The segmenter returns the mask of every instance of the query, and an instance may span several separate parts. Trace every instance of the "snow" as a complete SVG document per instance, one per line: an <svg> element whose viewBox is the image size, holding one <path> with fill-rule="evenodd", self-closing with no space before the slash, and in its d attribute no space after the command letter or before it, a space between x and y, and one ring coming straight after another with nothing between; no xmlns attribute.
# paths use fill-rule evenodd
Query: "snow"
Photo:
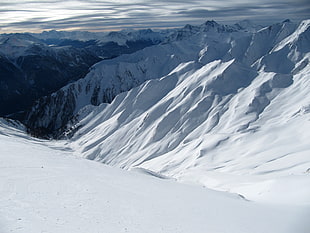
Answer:
<svg viewBox="0 0 310 233"><path fill-rule="evenodd" d="M289 36L283 39L273 50L274 51L276 51L280 50L287 45L293 44L300 36L302 34L307 30L309 30L310 21L309 19L307 20L303 20L299 26L296 31Z"/></svg>
<svg viewBox="0 0 310 233"><path fill-rule="evenodd" d="M140 30L126 30L107 32L100 32L78 31L58 31L52 30L48 31L44 31L41 33L31 33L35 37L43 40L52 39L57 39L62 40L66 39L84 41L94 40L98 41L102 43L110 42L112 41L120 45L127 45L127 41L149 40L155 43L162 41L166 37L171 33L170 30L164 30L154 31L150 29L142 29Z"/></svg>
<svg viewBox="0 0 310 233"><path fill-rule="evenodd" d="M111 104L104 104L94 109L78 123L79 129L73 137L69 145L74 150L76 155L128 170L145 169L158 176L169 177L181 182L202 185L212 189L242 194L248 200L266 203L309 205L310 201L310 179L309 174L310 162L309 158L310 150L309 140L310 136L309 105L310 94L309 72L310 74L309 53L302 42L307 35L294 39L290 49L286 46L279 50L273 51L281 43L284 33L289 37L292 27L300 32L300 27L293 27L288 21L262 30L253 36L253 40L245 52L249 57L228 59L227 56L212 61L199 59L181 63L167 75L157 79L150 80L135 88L116 97ZM272 43L266 45L261 42L273 38ZM304 187L298 193L295 188L300 186ZM202 57L205 51L196 50ZM210 58L217 53L211 53Z"/></svg>
<svg viewBox="0 0 310 233"><path fill-rule="evenodd" d="M59 122L61 126L67 123L69 115L77 114L84 107L91 104L96 105L103 103L111 102L116 95L120 93L131 89L140 85L147 80L154 79L159 79L167 75L174 69L180 65L190 62L196 62L195 65L200 66L219 60L226 62L234 59L238 63L242 63L244 68L257 70L264 69L269 72L282 73L286 73L290 71L303 55L299 48L307 46L307 36L304 42L298 42L298 50L294 51L290 48L283 49L273 52L273 48L277 46L283 39L291 35L299 26L294 23L287 21L256 31L246 27L246 29L236 25L231 26L221 25L213 21L209 21L199 26L186 25L183 29L176 29L169 31L158 31L167 40L157 45L148 47L129 55L123 55L116 58L102 61L93 66L85 77L73 83L69 84L54 94L48 104L50 108L41 115L36 123L36 127L48 127L55 122ZM137 36L143 38L147 38L155 33L151 31L147 30L143 31L127 32L114 32L110 35L123 38L127 36L134 39ZM46 105L45 101L39 101L33 108L33 114L30 116L38 118L36 113L39 108L41 113L44 105ZM60 97L63 103L68 103L68 105L58 105Z"/></svg>
<svg viewBox="0 0 310 233"><path fill-rule="evenodd" d="M295 232L306 233L310 226L308 219L310 212L309 203L301 205L289 203L285 205L248 201L236 194L214 191L207 188L177 183L173 180L164 178L160 179L154 175L149 176L147 171L130 172L107 166L96 162L75 157L64 141L42 141L28 137L20 130L1 124L0 133L0 231L4 233L13 232L25 233L30 232L34 233L45 232L51 233L64 232L72 233L87 232L109 232L113 233L126 232L181 232L218 232L287 233Z"/></svg>
<svg viewBox="0 0 310 233"><path fill-rule="evenodd" d="M310 228L310 143L310 80L309 21L304 21L298 26L288 21L265 28L253 33L245 29L236 33L232 27L221 26L213 21L199 27L187 26L174 34L165 43L145 49L131 55L126 55L96 64L84 79L62 89L65 93L74 95L79 122L73 126L76 131L71 139L64 141L43 141L31 138L25 134L23 126L17 123L0 120L0 228L4 232L194 232L237 232L308 233ZM98 88L110 90L116 94L127 89L132 90L118 94L111 104L104 103L96 107L87 105L96 91L99 99L104 98Z"/></svg>
<svg viewBox="0 0 310 233"><path fill-rule="evenodd" d="M44 47L44 45L41 41L34 37L29 34L25 33L26 34L0 34L0 54L1 54L6 57L11 58L15 58L26 55L27 54L31 54L31 50L28 49L34 46Z"/></svg>
<svg viewBox="0 0 310 233"><path fill-rule="evenodd" d="M61 31L51 30L49 31L44 31L41 33L32 33L33 36L40 39L44 40L51 39L67 39L85 41L94 40L98 40L98 39L106 36L107 34L107 32L98 32L78 31Z"/></svg>

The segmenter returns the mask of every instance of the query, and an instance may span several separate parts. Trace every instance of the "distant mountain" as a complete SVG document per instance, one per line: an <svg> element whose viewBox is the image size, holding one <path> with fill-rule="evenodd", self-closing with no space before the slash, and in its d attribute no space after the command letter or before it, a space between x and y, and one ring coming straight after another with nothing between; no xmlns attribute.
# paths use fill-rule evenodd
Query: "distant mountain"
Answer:
<svg viewBox="0 0 310 233"><path fill-rule="evenodd" d="M218 203L222 203L218 191L213 197L219 201L208 212L212 217L216 211L221 218L217 225L220 233L231 228L231 224L223 225L222 214L226 216L230 223L234 223L235 210L243 206L245 211L241 215L241 231L249 232L307 232L310 200L309 180L310 166L310 78L310 19L297 24L287 20L262 28L251 23L236 24L229 26L210 21L198 26L189 25L168 33L159 44L142 49L131 54L124 54L112 59L106 59L92 66L85 77L69 84L50 95L40 98L28 113L25 121L29 132L35 136L61 138L66 140L39 140L26 135L23 126L15 121L0 119L0 133L2 146L4 179L9 171L17 178L10 181L13 188L19 183L20 192L13 199L10 190L5 192L8 213L13 213L10 207L24 209L17 200L26 200L20 193L26 193L32 203L38 203L19 172L30 171L36 176L27 183L32 184L39 174L54 178L49 174L56 169L55 180L51 179L49 183L41 182L41 196L46 199L46 186L52 184L62 192L72 181L59 185L59 176L68 177L67 171L75 160L81 164L71 171L79 185L73 185L84 192L87 197L92 193L98 196L98 182L113 179L113 174L107 180L102 169L87 173L92 163L82 166L81 157L151 176L159 182L152 191L156 200L168 199L158 197L158 185L165 182L164 194L174 181L188 183L187 188L194 189L193 184L199 184L200 188L227 192L227 198L237 198L238 204L233 204L232 212L218 211ZM80 48L98 43L93 41L74 42L70 38L58 39L63 44L77 43ZM59 200L65 195L72 205L72 189L60 196L55 192L48 192L49 197ZM86 212L81 212L84 216L94 204L88 200L85 206L79 197L76 201L78 210L85 207ZM85 178L85 184L92 180L94 185L85 189L75 174L81 174L80 178ZM272 230L268 221L260 219L267 212L275 221ZM137 193L130 185L121 186L121 191L126 190L135 198ZM183 193L174 190L172 199L185 201ZM186 199L187 204L199 199L195 194ZM145 200L150 200L149 195L145 195L144 185L140 192ZM206 211L190 207L199 216ZM249 206L258 204L257 208L249 215ZM205 231L194 217L198 231ZM1 57L5 65L11 61L6 57ZM6 69L19 74L12 65ZM16 220L14 216L10 222L13 230ZM110 206L105 198L101 205ZM191 228L184 228L184 232L193 232ZM29 156L22 153L26 147ZM253 227L252 220L260 227ZM163 216L159 210L155 216ZM277 224L285 218L285 224ZM64 158L68 166L63 167ZM133 182L141 187L137 179ZM118 41L116 46L124 46ZM121 194L120 199L127 203ZM167 228L172 231L180 228ZM108 186L105 191L112 192ZM38 166L29 166L34 162ZM179 227L179 218L175 225ZM166 202L163 209L168 209ZM90 191L95 186L95 192Z"/></svg>
<svg viewBox="0 0 310 233"><path fill-rule="evenodd" d="M174 30L162 30L154 31L150 29L142 29L140 30L126 30L107 32L99 32L77 31L57 31L53 30L49 31L45 31L41 33L32 33L31 35L39 39L44 41L53 40L66 40L86 42L91 41L98 41L102 43L109 42L115 42L120 45L126 45L126 41L136 41L147 40L151 41L156 44L160 42Z"/></svg>
<svg viewBox="0 0 310 233"><path fill-rule="evenodd" d="M77 80L85 75L91 65L101 60L101 59L85 50L79 49L72 47L69 48L63 47L52 48L43 42L32 36L27 34L10 34L1 36L0 49L0 80L1 84L0 89L0 115L20 118L19 112L23 112L32 105L35 100L41 97L52 93L70 82Z"/></svg>
<svg viewBox="0 0 310 233"><path fill-rule="evenodd" d="M34 101L43 96L49 95L69 83L84 77L92 65L103 59L110 59L118 56L122 54L132 53L136 51L158 43L165 38L165 34L154 32L151 30L141 30L128 33L120 32L113 33L122 35L122 43L117 39L106 33L74 32L62 32L52 31L39 34L0 34L0 116L8 116L17 119L23 120L25 115L25 111L33 105Z"/></svg>

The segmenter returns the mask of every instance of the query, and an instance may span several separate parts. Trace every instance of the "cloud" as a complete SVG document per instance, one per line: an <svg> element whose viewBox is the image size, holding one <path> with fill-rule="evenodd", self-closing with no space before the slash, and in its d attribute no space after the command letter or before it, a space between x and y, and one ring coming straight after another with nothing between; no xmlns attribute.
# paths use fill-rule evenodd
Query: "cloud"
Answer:
<svg viewBox="0 0 310 233"><path fill-rule="evenodd" d="M177 12L181 17L190 18L211 18L216 19L222 21L226 21L230 18L251 18L256 21L270 23L274 21L280 21L287 18L290 18L294 20L299 20L307 18L310 18L309 14L310 8L306 6L300 5L295 6L294 10L288 7L288 5L284 3L267 3L262 5L248 5L227 7L223 7L219 9L210 10L202 9L196 9L184 10Z"/></svg>
<svg viewBox="0 0 310 233"><path fill-rule="evenodd" d="M310 17L310 8L307 0L276 0L272 1L262 0L258 3L248 0L227 0L223 1L209 0L172 0L168 1L164 0L90 0L86 1L78 0L54 0L1 0L0 11L0 32L27 31L39 31L52 29L61 30L79 29L82 30L109 30L127 28L179 27L188 23L193 24L200 24L209 19L213 19L225 23L246 19L252 19L256 21L269 23L282 21L287 18L297 21Z"/></svg>

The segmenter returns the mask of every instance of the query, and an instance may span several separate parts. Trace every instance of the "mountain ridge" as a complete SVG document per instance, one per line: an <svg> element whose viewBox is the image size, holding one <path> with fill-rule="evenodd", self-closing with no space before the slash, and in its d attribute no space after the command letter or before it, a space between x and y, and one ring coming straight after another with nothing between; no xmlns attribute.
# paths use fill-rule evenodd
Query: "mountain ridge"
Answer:
<svg viewBox="0 0 310 233"><path fill-rule="evenodd" d="M254 33L250 30L233 26L221 25L213 21L208 21L200 26L193 26L187 25L183 28L175 31L161 44L137 52L132 55L123 55L118 58L104 61L92 67L87 76L79 81L64 88L59 92L59 96L63 96L63 92L72 98L65 101L72 103L69 109L71 110L59 115L58 112L64 112L64 109L56 106L51 106L58 101L52 99L57 98L57 92L50 96L44 98L35 105L28 115L29 127L33 129L40 128L47 128L49 132L53 135L53 131L59 132L74 115L83 107L89 104L96 105L106 102L111 102L114 97L119 93L130 89L142 83L148 79L159 78L166 75L182 62L187 62L193 60L198 60L198 62L204 64L219 59L226 61L234 59L250 67L254 65L258 71L261 65L259 59L263 59L282 38L291 34L298 26L290 21L286 21L261 29ZM52 117L46 112L39 113L45 105L49 105L58 115L58 117ZM268 67L270 71L279 72L273 67ZM40 123L36 123L33 119L40 119ZM272 41L266 45L265 40ZM55 124L56 121L61 121L61 124ZM288 67L292 64L287 60ZM85 99L80 99L81 95Z"/></svg>
<svg viewBox="0 0 310 233"><path fill-rule="evenodd" d="M256 56L249 56L253 62L251 66L242 56L231 59L225 53L224 58L202 63L199 50L195 60L180 64L168 74L158 79L149 80L137 87L116 96L111 104L102 104L97 107L88 107L82 112L77 124L72 124L73 134L70 144L77 155L129 170L134 169L146 169L166 177L171 177L183 182L196 183L220 190L238 192L250 199L268 199L268 193L265 184L272 181L281 187L283 177L292 175L297 177L306 174L310 165L308 158L310 148L307 142L309 123L309 93L310 54L302 42L309 34L309 29L289 45L275 51L279 44L286 40L280 32L282 39L271 45L265 55L254 60L261 52L254 54L255 46L249 47L247 53ZM282 27L277 30L266 28L255 38L263 36L269 38L278 35ZM244 174L254 179L246 184L240 183L240 179ZM251 187L261 188L262 196L251 193ZM283 197L282 201L288 200Z"/></svg>
<svg viewBox="0 0 310 233"><path fill-rule="evenodd" d="M122 35L122 41L112 37L108 34L96 33L68 32L44 32L40 34L21 33L5 34L0 35L0 69L1 74L0 79L1 84L0 89L0 116L9 117L24 121L26 113L34 102L41 97L49 95L58 90L67 84L75 81L85 76L92 65L104 59L110 59L118 56L121 54L131 53L151 45L159 43L167 35L164 33L157 33L150 30L143 30L145 31L121 32L115 33ZM84 39L92 39L83 41L78 40L80 35Z"/></svg>

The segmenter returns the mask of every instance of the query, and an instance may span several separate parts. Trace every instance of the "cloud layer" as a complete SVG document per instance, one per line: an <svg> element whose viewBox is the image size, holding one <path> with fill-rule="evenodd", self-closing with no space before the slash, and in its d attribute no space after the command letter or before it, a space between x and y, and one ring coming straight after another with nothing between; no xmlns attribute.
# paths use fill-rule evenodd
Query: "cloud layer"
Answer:
<svg viewBox="0 0 310 233"><path fill-rule="evenodd" d="M92 31L115 30L126 28L162 28L182 26L187 23L194 24L199 24L210 19L225 23L234 22L244 19L250 19L263 23L278 22L288 18L297 21L310 17L310 7L306 0L262 0L258 3L248 0L227 0L223 1L211 0L156 0L90 0L86 1L78 0L9 0L1 0L0 7L0 33L9 32L38 31L55 29L56 30L88 30Z"/></svg>

